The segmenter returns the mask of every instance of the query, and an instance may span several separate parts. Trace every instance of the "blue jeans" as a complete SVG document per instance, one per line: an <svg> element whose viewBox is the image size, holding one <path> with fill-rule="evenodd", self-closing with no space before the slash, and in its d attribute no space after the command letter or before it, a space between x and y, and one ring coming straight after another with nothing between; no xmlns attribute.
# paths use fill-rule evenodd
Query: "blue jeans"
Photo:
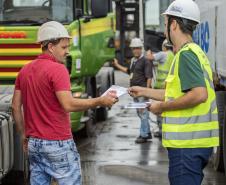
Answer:
<svg viewBox="0 0 226 185"><path fill-rule="evenodd" d="M170 183L170 185L201 185L204 176L203 171L203 170L207 164L210 156L211 156L213 148L168 148L169 167L169 171L168 175Z"/></svg>
<svg viewBox="0 0 226 185"><path fill-rule="evenodd" d="M140 136L143 137L147 137L150 132L149 116L149 112L146 108L144 109L137 109L137 114L140 119L141 123L140 130ZM134 102L147 102L148 100L149 99L142 97L138 97L140 98L134 98Z"/></svg>
<svg viewBox="0 0 226 185"><path fill-rule="evenodd" d="M28 153L30 165L30 181L31 185L50 185L52 177L57 181L58 185L81 185L81 176L80 157L77 151L76 146L73 139L59 141L43 140L44 139L29 138L28 147Z"/></svg>

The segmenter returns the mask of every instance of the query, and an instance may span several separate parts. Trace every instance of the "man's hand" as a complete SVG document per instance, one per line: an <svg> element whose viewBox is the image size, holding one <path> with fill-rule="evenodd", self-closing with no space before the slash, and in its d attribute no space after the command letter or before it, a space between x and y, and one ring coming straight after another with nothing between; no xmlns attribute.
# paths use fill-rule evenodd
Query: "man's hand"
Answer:
<svg viewBox="0 0 226 185"><path fill-rule="evenodd" d="M115 67L119 66L117 65L119 64L117 59L115 58L112 63L113 66Z"/></svg>
<svg viewBox="0 0 226 185"><path fill-rule="evenodd" d="M111 106L117 102L118 102L118 98L116 92L117 91L110 91L104 96L100 97L100 102L101 106L111 107Z"/></svg>
<svg viewBox="0 0 226 185"><path fill-rule="evenodd" d="M146 88L138 86L133 86L129 88L128 89L128 93L131 95L129 96L136 97L145 96L145 94Z"/></svg>
<svg viewBox="0 0 226 185"><path fill-rule="evenodd" d="M162 103L163 102L157 102L159 101L155 102L152 102L150 106L148 107L149 111L157 115L159 115L163 112Z"/></svg>

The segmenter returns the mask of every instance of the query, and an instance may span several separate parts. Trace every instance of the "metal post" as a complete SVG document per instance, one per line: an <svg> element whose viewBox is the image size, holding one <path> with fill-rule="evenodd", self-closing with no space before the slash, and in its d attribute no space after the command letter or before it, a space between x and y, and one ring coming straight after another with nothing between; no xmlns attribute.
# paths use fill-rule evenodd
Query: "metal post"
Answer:
<svg viewBox="0 0 226 185"><path fill-rule="evenodd" d="M145 18L144 11L143 0L139 0L139 38L142 40L144 40L144 23L145 25L144 20L144 16Z"/></svg>

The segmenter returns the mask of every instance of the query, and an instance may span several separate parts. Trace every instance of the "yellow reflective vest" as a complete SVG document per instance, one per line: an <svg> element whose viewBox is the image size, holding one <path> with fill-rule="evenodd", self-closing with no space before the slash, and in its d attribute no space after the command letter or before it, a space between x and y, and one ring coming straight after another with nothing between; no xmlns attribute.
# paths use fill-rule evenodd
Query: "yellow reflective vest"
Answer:
<svg viewBox="0 0 226 185"><path fill-rule="evenodd" d="M158 63L157 72L156 80L154 86L155 89L165 89L165 80L168 74L171 64L173 60L174 56L173 52L169 50L168 52L167 50L167 54L166 61L163 63Z"/></svg>
<svg viewBox="0 0 226 185"><path fill-rule="evenodd" d="M208 98L205 102L195 106L191 108L184 109L171 111L166 111L162 113L163 119L162 132L163 146L167 147L180 148L201 148L217 146L219 145L219 132L218 113L217 109L215 93L212 80L213 82L212 71L208 59L205 54L197 44L193 43L190 43L185 46L176 54L171 66L166 80L165 101L171 101L180 97L184 95L181 89L179 74L179 58L182 51L190 50L196 54L200 62L203 72L205 79L206 86L208 93Z"/></svg>

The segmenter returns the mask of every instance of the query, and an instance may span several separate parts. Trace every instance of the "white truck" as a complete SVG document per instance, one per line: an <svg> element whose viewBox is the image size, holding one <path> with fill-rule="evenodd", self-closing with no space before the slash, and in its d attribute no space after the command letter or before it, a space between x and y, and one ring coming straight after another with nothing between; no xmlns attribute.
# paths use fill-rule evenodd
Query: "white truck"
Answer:
<svg viewBox="0 0 226 185"><path fill-rule="evenodd" d="M195 31L193 35L193 40L201 46L201 47L206 53L211 63L212 68L214 76L214 82L216 93L219 114L220 134L220 146L214 149L213 162L215 170L220 171L225 171L226 175L226 23L225 19L226 15L226 0L194 0L199 6L201 14L201 22Z"/></svg>

